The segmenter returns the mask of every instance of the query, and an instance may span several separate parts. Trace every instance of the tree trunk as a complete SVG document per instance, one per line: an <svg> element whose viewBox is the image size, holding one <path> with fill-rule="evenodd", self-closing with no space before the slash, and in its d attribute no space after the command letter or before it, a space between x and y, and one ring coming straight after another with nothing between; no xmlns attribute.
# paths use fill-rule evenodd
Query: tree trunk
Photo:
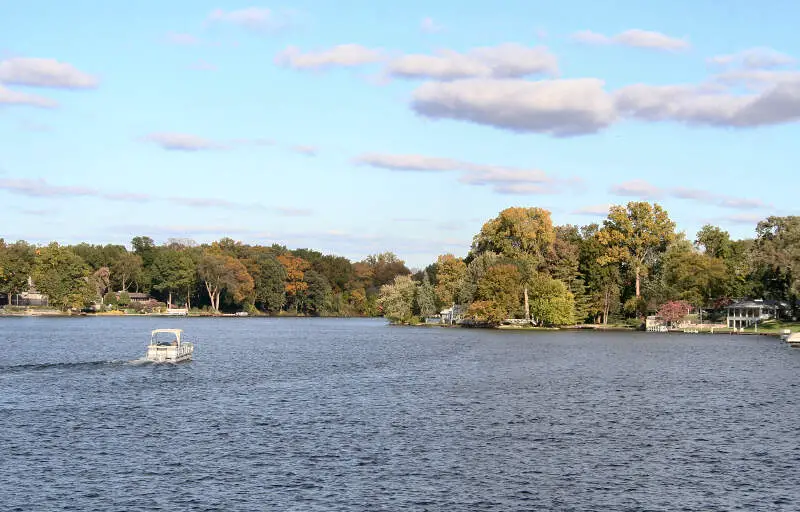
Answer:
<svg viewBox="0 0 800 512"><path fill-rule="evenodd" d="M530 317L529 299L528 294L528 288L526 284L524 287L524 300L525 318L527 323L530 323L531 318Z"/></svg>
<svg viewBox="0 0 800 512"><path fill-rule="evenodd" d="M635 286L636 290L635 290L637 300L640 296L640 270L638 265L637 264L635 271Z"/></svg>
<svg viewBox="0 0 800 512"><path fill-rule="evenodd" d="M168 309L171 309L172 307L172 294L171 289L168 294Z"/></svg>
<svg viewBox="0 0 800 512"><path fill-rule="evenodd" d="M191 294L190 289L191 288L187 287L187 299L186 304L187 314L188 314L190 307L190 298Z"/></svg>

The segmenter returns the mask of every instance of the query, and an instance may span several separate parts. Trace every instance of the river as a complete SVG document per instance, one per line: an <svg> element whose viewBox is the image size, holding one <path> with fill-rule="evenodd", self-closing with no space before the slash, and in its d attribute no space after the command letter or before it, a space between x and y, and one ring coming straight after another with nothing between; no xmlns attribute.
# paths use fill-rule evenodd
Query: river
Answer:
<svg viewBox="0 0 800 512"><path fill-rule="evenodd" d="M249 511L253 510L300 511L503 511L532 510L655 511L662 510L798 510L800 499L800 352L770 337L636 333L545 332L393 327L377 319L213 318L81 318L0 318L0 509L7 511ZM197 345L193 362L178 365L139 364L152 328L178 327Z"/></svg>

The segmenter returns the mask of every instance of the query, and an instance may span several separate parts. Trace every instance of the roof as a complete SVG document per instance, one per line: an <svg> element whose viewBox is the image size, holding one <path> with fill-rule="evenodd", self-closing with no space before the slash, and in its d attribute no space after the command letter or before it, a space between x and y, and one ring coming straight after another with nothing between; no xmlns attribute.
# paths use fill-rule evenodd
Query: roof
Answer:
<svg viewBox="0 0 800 512"><path fill-rule="evenodd" d="M154 329L151 334L153 335L159 333L169 333L179 335L183 332L182 329Z"/></svg>
<svg viewBox="0 0 800 512"><path fill-rule="evenodd" d="M774 307L782 305L780 302L773 300L764 300L759 299L755 300L743 300L732 303L727 306L727 308L745 308L770 307Z"/></svg>

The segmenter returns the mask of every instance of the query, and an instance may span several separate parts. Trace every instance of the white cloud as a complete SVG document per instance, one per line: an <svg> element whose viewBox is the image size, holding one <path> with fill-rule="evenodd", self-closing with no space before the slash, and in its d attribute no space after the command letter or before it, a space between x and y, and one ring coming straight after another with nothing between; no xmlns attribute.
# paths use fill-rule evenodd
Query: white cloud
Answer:
<svg viewBox="0 0 800 512"><path fill-rule="evenodd" d="M495 192L503 194L517 194L524 195L557 193L562 185L570 185L570 180L558 180L538 169L479 164L453 159L419 155L385 154L367 153L354 158L354 163L394 171L429 172L460 172L459 182L470 185L481 186L491 186Z"/></svg>
<svg viewBox="0 0 800 512"><path fill-rule="evenodd" d="M152 142L167 150L182 151L193 151L210 150L227 149L228 146L214 141L190 134L171 132L173 133L153 133L146 136L145 140Z"/></svg>
<svg viewBox="0 0 800 512"><path fill-rule="evenodd" d="M303 53L296 47L290 47L278 54L275 59L276 64L295 69L319 69L333 67L352 67L375 62L383 58L380 50L372 49L356 44L343 44L323 51Z"/></svg>
<svg viewBox="0 0 800 512"><path fill-rule="evenodd" d="M434 33L438 33L444 31L445 27L437 23L430 17L426 17L421 21L420 25L420 29L422 32L431 34Z"/></svg>
<svg viewBox="0 0 800 512"><path fill-rule="evenodd" d="M611 192L617 195L624 196L633 196L642 198L653 199L660 197L662 193L661 189L643 180L636 179L612 186Z"/></svg>
<svg viewBox="0 0 800 512"><path fill-rule="evenodd" d="M800 119L800 82L780 83L769 89L758 94L744 95L721 93L698 86L654 86L641 84L624 87L615 93L616 104L621 114L648 121L676 121L688 124L733 127L751 127L791 122Z"/></svg>
<svg viewBox="0 0 800 512"><path fill-rule="evenodd" d="M607 36L603 34L587 30L577 32L572 35L572 39L581 43L597 45L609 45L613 44L625 46L669 51L684 50L690 48L690 43L684 39L672 37L659 32L636 29L631 29L612 36Z"/></svg>
<svg viewBox="0 0 800 512"><path fill-rule="evenodd" d="M738 67L750 70L755 70L770 69L794 64L798 61L793 57L770 48L762 47L756 47L732 54L714 56L706 60L711 64L721 66L729 66L734 65Z"/></svg>
<svg viewBox="0 0 800 512"><path fill-rule="evenodd" d="M512 43L507 43L498 46L476 48L464 54L450 50L441 50L436 55L412 54L402 56L391 62L386 71L391 76L401 78L424 78L440 80L451 80L467 78L515 78L537 74L558 75L558 60L545 46L529 47Z"/></svg>
<svg viewBox="0 0 800 512"><path fill-rule="evenodd" d="M0 105L24 105L45 108L54 108L58 106L58 104L55 100L35 95L20 92L9 89L0 84Z"/></svg>
<svg viewBox="0 0 800 512"><path fill-rule="evenodd" d="M291 17L286 13L279 13L267 8L259 7L250 7L242 9L227 11L220 9L216 9L209 14L207 21L233 24L254 32L266 32L278 30L286 27L292 23Z"/></svg>
<svg viewBox="0 0 800 512"><path fill-rule="evenodd" d="M0 81L7 84L70 89L93 88L99 84L97 78L81 71L67 63L60 62L54 59L32 58L22 58L18 57L0 61Z"/></svg>
<svg viewBox="0 0 800 512"><path fill-rule="evenodd" d="M600 205L593 205L585 207L572 211L571 213L579 215L595 216L599 216L603 217L607 216L612 205L610 204L604 204Z"/></svg>
<svg viewBox="0 0 800 512"><path fill-rule="evenodd" d="M644 180L637 179L613 186L610 192L622 196L632 196L645 199L654 199L664 197L669 197L677 199L688 200L724 208L743 210L766 208L770 206L759 199L753 198L738 198L707 190L685 187L664 188L658 187Z"/></svg>
<svg viewBox="0 0 800 512"><path fill-rule="evenodd" d="M440 83L425 83L413 93L412 107L418 114L435 119L447 118L487 125L519 132L536 132L562 137L596 133L616 121L616 113L611 96L605 92L603 80L587 78L580 79L535 81L515 80L471 79Z"/></svg>

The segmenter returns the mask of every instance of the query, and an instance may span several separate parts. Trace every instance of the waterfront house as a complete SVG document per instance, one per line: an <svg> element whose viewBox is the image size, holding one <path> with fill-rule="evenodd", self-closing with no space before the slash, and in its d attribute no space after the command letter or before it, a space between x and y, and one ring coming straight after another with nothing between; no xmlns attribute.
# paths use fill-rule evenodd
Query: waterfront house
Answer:
<svg viewBox="0 0 800 512"><path fill-rule="evenodd" d="M441 322L447 324L455 324L459 323L463 320L467 310L469 306L465 305L453 305L452 307L442 310L440 313Z"/></svg>
<svg viewBox="0 0 800 512"><path fill-rule="evenodd" d="M738 329L748 327L762 321L777 318L781 308L781 303L775 301L759 299L753 300L744 300L733 303L727 306L727 328Z"/></svg>

